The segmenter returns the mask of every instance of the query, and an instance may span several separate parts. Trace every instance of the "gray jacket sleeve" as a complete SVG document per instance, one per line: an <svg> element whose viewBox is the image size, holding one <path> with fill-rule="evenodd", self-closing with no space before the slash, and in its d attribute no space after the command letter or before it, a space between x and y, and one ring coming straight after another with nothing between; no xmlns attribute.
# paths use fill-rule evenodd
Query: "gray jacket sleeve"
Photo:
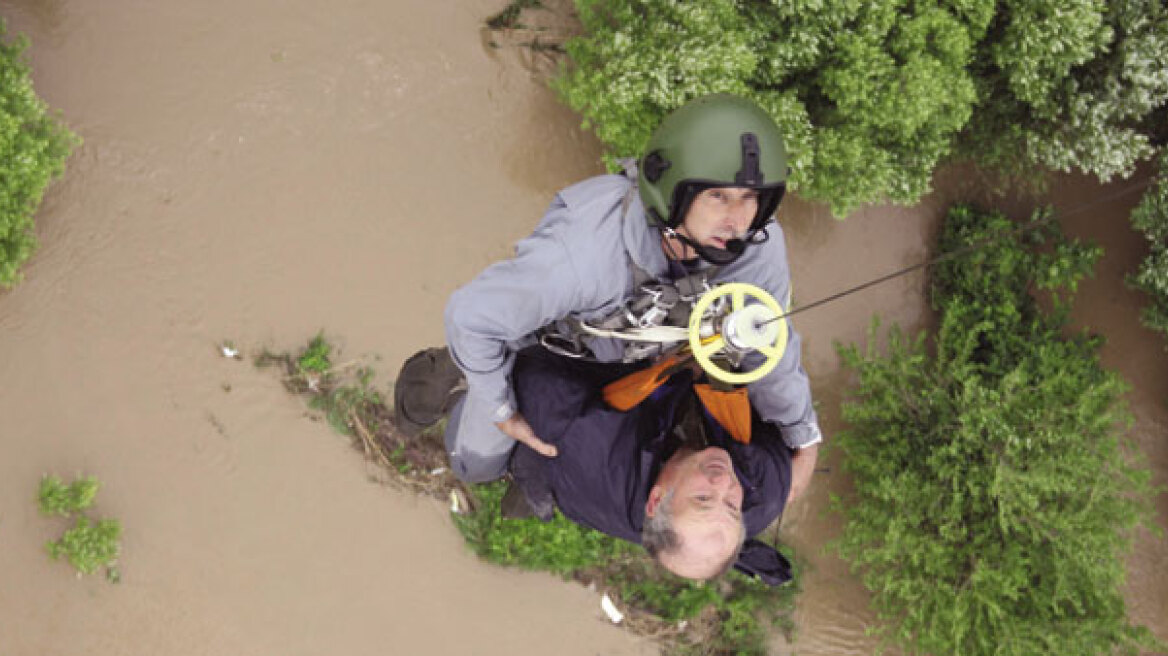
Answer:
<svg viewBox="0 0 1168 656"><path fill-rule="evenodd" d="M764 377L748 386L749 397L761 418L778 426L785 442L790 448L802 448L819 442L822 438L812 400L809 379L801 364L801 339L789 319L785 319L788 329L788 342L783 355L775 369ZM782 231L775 223L767 229L771 234L770 240L757 248L761 248L763 257L752 259L735 278L742 280L751 280L774 296L784 309L789 309L790 283L789 268ZM753 354L746 359L747 369L759 366L763 362L761 354Z"/></svg>
<svg viewBox="0 0 1168 656"><path fill-rule="evenodd" d="M541 327L564 316L579 305L581 284L562 237L556 227L569 211L558 196L535 232L518 243L514 258L491 265L477 277L452 295L445 309L445 330L452 357L468 378L468 392L495 409L493 419L497 422L510 417L516 410L514 394L509 377L514 361L514 348L519 340Z"/></svg>

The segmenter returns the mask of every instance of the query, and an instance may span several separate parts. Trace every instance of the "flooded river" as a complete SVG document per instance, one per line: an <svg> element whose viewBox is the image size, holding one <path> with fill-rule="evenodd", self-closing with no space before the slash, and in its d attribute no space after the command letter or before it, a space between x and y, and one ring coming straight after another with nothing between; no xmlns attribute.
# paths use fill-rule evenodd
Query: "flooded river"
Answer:
<svg viewBox="0 0 1168 656"><path fill-rule="evenodd" d="M306 420L302 402L286 394L271 374L218 355L215 345L228 338L248 350L293 348L322 328L352 357L375 357L383 385L408 353L442 340L441 309L449 292L509 250L534 224L556 189L601 170L598 145L510 51L484 47L479 27L503 2L267 1L1 0L10 33L27 33L37 90L85 140L37 216L41 248L25 269L25 281L0 299L0 654L113 654L652 654L655 647L603 621L597 594L545 575L505 570L481 563L465 549L443 506L370 483L365 465L326 426ZM798 300L805 303L928 256L939 215L958 193L956 181L941 181L945 189L914 209L872 207L838 223L822 207L793 200L783 206ZM1110 336L1104 358L1133 383L1134 434L1165 483L1168 365L1160 340L1137 325L1139 295L1124 288L1120 278L1142 255L1140 239L1126 228L1127 199L1067 220L1072 232L1097 238L1109 249L1096 279L1086 284L1076 319ZM807 561L795 644L774 643L775 653L869 654L874 646L863 631L873 619L860 584L822 545L838 534L839 519L825 512L828 494L848 491L835 454L827 453L811 493L784 517L780 533ZM37 515L34 498L39 477L90 473L103 481L96 514L120 518L125 528L121 585L75 578L41 551L62 525ZM831 343L862 340L873 312L913 329L929 322L919 272L798 318L828 435L839 428L838 405L846 383ZM1144 535L1130 563L1132 616L1168 636L1168 548ZM1054 189L1059 205L1075 206L1101 192L1093 183L1067 178ZM1168 526L1168 506L1160 499L1157 520Z"/></svg>

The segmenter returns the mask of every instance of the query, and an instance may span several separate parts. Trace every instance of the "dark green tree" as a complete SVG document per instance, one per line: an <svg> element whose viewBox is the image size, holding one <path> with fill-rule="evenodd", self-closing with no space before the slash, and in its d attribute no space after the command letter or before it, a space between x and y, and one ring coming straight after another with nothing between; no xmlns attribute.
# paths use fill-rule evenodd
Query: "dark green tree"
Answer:
<svg viewBox="0 0 1168 656"><path fill-rule="evenodd" d="M53 116L43 101L36 95L23 54L27 41L22 37L8 42L4 23L0 19L0 286L12 285L19 280L19 268L31 255L36 245L33 217L42 199L44 191L50 180L62 173L66 158L79 140Z"/></svg>
<svg viewBox="0 0 1168 656"><path fill-rule="evenodd" d="M989 655L1133 653L1156 644L1148 630L1128 623L1123 595L1124 557L1136 524L1151 525L1150 476L1120 436L1128 416L1120 398L1126 388L1118 376L1101 368L1096 354L1101 340L1071 331L1066 326L1067 297L1100 253L1099 249L1067 241L1051 221L1022 234L1003 216L959 206L948 213L940 248L947 252L1003 234L995 244L939 265L933 273L931 296L940 323L927 348L924 333L910 340L893 327L884 354L878 352L875 327L865 353L854 346L840 349L848 365L858 373L859 386L843 413L850 428L836 437L855 482L855 498L836 501L847 520L838 548L860 573L885 624L884 637L912 653ZM1050 293L1052 310L1044 310L1034 292Z"/></svg>

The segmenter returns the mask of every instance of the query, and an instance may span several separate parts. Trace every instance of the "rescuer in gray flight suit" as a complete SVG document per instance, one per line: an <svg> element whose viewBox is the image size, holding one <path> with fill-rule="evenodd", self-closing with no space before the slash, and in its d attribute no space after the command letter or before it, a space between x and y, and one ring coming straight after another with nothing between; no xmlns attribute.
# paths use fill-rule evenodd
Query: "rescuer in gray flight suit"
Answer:
<svg viewBox="0 0 1168 656"><path fill-rule="evenodd" d="M627 363L651 360L662 352L663 346L595 336L596 328L615 329L653 325L683 325L689 308L700 293L721 282L746 282L766 290L785 307L789 300L789 271L782 230L772 218L784 194L788 169L782 136L772 119L755 102L721 93L693 100L664 118L639 161L626 161L624 173L594 177L560 191L532 234L518 243L514 258L494 264L453 294L444 313L449 357L465 377L466 392L454 401L445 438L452 469L465 482L483 482L504 476L513 447L519 441L549 459L557 456L557 448L542 439L518 410L511 375L517 351L538 343L563 356L598 362ZM750 404L762 420L776 426L791 454L790 501L809 485L821 437L807 379L800 363L800 338L788 325L790 337L780 362L768 375L748 385ZM409 403L407 386L397 396L399 422L420 427L438 420L437 407ZM740 365L751 369L763 356L751 353ZM447 355L433 350L415 355L437 360Z"/></svg>

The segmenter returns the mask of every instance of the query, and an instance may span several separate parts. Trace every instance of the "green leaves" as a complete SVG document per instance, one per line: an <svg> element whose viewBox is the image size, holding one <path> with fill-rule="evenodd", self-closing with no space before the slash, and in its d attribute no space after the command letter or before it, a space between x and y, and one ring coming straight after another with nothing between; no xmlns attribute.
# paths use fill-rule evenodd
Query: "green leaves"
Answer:
<svg viewBox="0 0 1168 656"><path fill-rule="evenodd" d="M87 509L92 505L99 487L98 481L92 477L81 478L67 485L57 476L47 475L42 478L38 493L38 505L42 514L68 517Z"/></svg>
<svg viewBox="0 0 1168 656"><path fill-rule="evenodd" d="M839 217L864 204L885 201L911 205L929 190L933 170L951 157L969 158L1009 176L1033 181L1046 169L1085 171L1104 179L1131 173L1136 162L1152 153L1148 135L1164 128L1155 122L1168 97L1168 70L1159 63L1168 49L1168 10L1158 0L993 1L929 2L830 0L798 2L719 0L698 3L673 0L576 0L585 33L567 44L568 62L551 85L608 147L610 158L639 155L659 119L691 98L718 91L750 96L766 107L787 135L792 167L790 186L806 198L828 202Z"/></svg>
<svg viewBox="0 0 1168 656"><path fill-rule="evenodd" d="M296 360L296 367L299 374L304 375L312 374L323 375L327 374L332 366L329 357L333 347L324 339L323 331L312 338L307 346Z"/></svg>
<svg viewBox="0 0 1168 656"><path fill-rule="evenodd" d="M923 333L910 340L893 326L882 354L875 349L876 324L864 353L854 345L840 349L846 364L859 372L859 388L842 412L851 429L837 437L855 481L856 498L835 505L848 519L838 549L862 575L885 626L884 636L911 653L1020 654L1045 653L1089 654L1133 651L1156 643L1148 631L1127 623L1120 587L1131 528L1150 519L1150 476L1118 438L1127 416L1120 398L1126 388L1119 377L1099 366L1096 338L1067 333L1064 311L1044 312L1031 294L1032 289L1066 290L1090 271L1099 249L1067 241L1051 221L1020 235L1003 216L958 206L949 212L941 239L941 249L948 252L999 234L999 242L938 266L932 281L932 301L940 316L931 356Z"/></svg>
<svg viewBox="0 0 1168 656"><path fill-rule="evenodd" d="M111 565L116 561L120 548L121 525L117 520L103 519L94 523L84 516L79 516L74 528L70 529L57 541L47 543L48 552L53 559L64 557L75 567L80 574L91 574L101 567ZM106 575L112 579L118 577L116 573Z"/></svg>
<svg viewBox="0 0 1168 656"><path fill-rule="evenodd" d="M82 477L66 485L59 477L47 475L42 478L38 493L38 505L42 514L71 518L76 517L75 525L69 529L57 540L46 543L47 553L55 560L65 557L80 575L93 573L103 566L108 580L117 583L121 577L115 566L120 551L121 523L116 519L91 520L84 512L92 506L100 484L94 477Z"/></svg>
<svg viewBox="0 0 1168 656"><path fill-rule="evenodd" d="M502 518L499 507L507 485L497 482L474 487L475 511L452 517L472 550L490 562L529 569L542 570L591 582L613 594L621 603L631 606L636 612L655 615L664 635L673 635L670 652L710 654L765 654L768 628L777 627L790 633L795 587L772 588L733 572L716 584L698 584L663 573L640 547L575 524L557 513L552 522L544 523L535 518L516 520ZM684 621L689 629L679 631L676 627Z"/></svg>
<svg viewBox="0 0 1168 656"><path fill-rule="evenodd" d="M1133 227L1143 233L1149 244L1149 253L1141 264L1138 272L1129 278L1129 284L1147 293L1151 302L1142 310L1141 318L1145 325L1168 336L1168 151L1164 151L1158 161L1158 172L1153 184L1134 211L1131 218Z"/></svg>
<svg viewBox="0 0 1168 656"><path fill-rule="evenodd" d="M51 179L62 173L65 159L80 140L58 122L35 92L22 53L28 42L22 38L7 42L4 22L0 19L0 286L12 285L19 280L18 269L37 246L33 230L33 216Z"/></svg>
<svg viewBox="0 0 1168 656"><path fill-rule="evenodd" d="M1002 2L988 37L978 46L977 58L979 94L978 107L962 140L961 153L1014 176L1033 179L1043 168L1091 173L1106 181L1114 176L1130 176L1136 162L1153 153L1148 137L1163 127L1155 124L1155 110L1163 108L1168 97L1168 72L1159 64L1168 45L1168 8L1156 0L1077 0L1073 2L1035 2L1019 1Z"/></svg>
<svg viewBox="0 0 1168 656"><path fill-rule="evenodd" d="M752 97L768 109L787 134L792 158L791 186L810 198L828 201L839 216L863 203L886 199L911 203L928 190L932 169L949 152L952 135L966 123L976 96L973 83L965 68L972 53L973 35L984 30L984 10L954 10L934 2L902 7L900 2L861 3L857 2L776 3L723 0L698 4L663 0L583 0L577 3L587 32L566 46L571 62L553 83L563 99L581 114L614 155L638 155L654 127L667 112L700 95L722 91Z"/></svg>

